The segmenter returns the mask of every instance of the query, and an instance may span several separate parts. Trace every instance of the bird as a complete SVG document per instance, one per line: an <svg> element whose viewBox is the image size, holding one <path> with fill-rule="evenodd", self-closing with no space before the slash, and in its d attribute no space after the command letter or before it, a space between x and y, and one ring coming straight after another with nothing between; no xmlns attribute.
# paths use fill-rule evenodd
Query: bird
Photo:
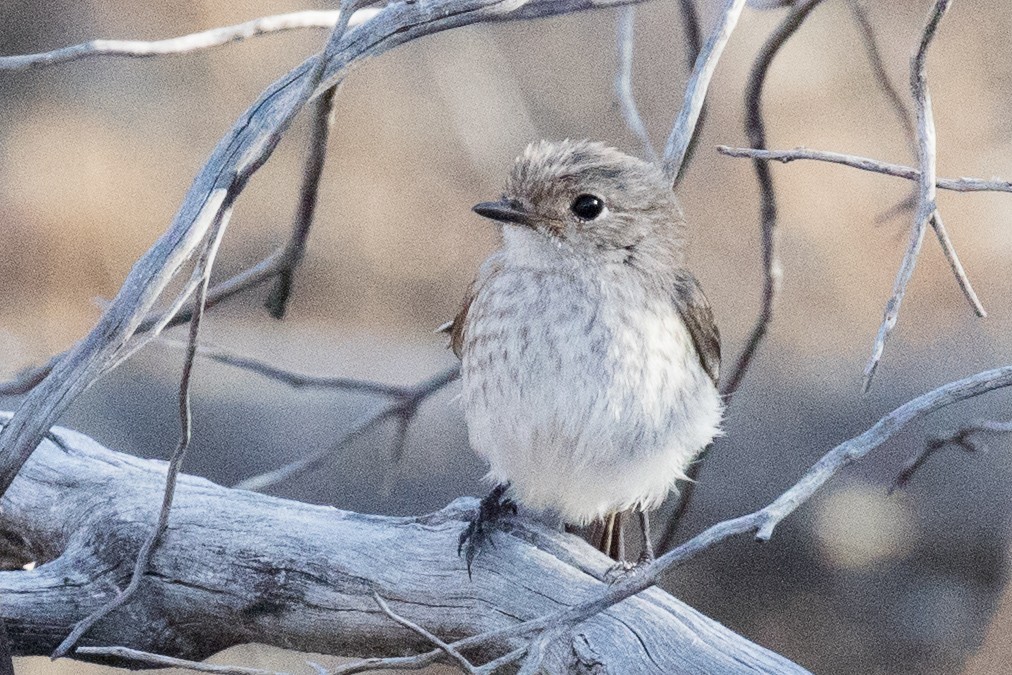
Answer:
<svg viewBox="0 0 1012 675"><path fill-rule="evenodd" d="M637 511L645 535L640 564L653 559L648 516L669 494L696 456L719 434L724 406L719 392L720 338L709 301L685 263L682 210L660 168L597 141L567 140L532 142L514 162L500 200L476 204L472 211L500 226L502 244L482 263L453 321L446 324L451 349L461 359L461 399L471 448L489 464L487 480L493 487L459 538L458 555L465 556L468 572L499 522L518 508L548 514L573 527L599 523L631 509Z"/></svg>

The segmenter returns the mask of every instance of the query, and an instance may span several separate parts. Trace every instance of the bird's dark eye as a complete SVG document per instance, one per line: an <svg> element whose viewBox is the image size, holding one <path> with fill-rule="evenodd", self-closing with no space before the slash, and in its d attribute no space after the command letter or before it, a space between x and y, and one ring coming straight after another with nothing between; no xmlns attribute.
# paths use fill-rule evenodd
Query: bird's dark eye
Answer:
<svg viewBox="0 0 1012 675"><path fill-rule="evenodd" d="M583 220L592 220L596 218L603 212L605 205L603 200L595 195L587 194L581 194L575 198L570 207L571 211L579 218Z"/></svg>

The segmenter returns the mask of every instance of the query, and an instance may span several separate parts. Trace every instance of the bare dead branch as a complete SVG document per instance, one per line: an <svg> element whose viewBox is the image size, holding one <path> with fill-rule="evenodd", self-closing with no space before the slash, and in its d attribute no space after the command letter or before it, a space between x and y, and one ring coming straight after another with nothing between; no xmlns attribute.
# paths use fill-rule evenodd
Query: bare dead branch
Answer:
<svg viewBox="0 0 1012 675"><path fill-rule="evenodd" d="M161 668L165 667L178 668L217 675L288 675L275 671L270 671L258 668L211 664L141 651L120 646L109 647L80 647L75 650L76 654L101 657L112 657L120 660L125 663L142 664L146 666Z"/></svg>
<svg viewBox="0 0 1012 675"><path fill-rule="evenodd" d="M441 650L465 673L477 674L478 670L457 650L421 626L394 612L383 598L377 592L373 591L373 598L384 613L396 622L421 636Z"/></svg>
<svg viewBox="0 0 1012 675"><path fill-rule="evenodd" d="M349 70L363 58L374 56L421 36L473 23L526 19L596 8L629 4L637 0L525 0L519 3L509 0L435 0L430 3L394 3L383 8L371 20L347 34L335 27L335 33L343 36L324 50L323 56L313 56L271 85L226 134L195 180L170 228L134 266L116 297L110 303L91 332L55 364L48 376L31 390L0 434L0 494L4 493L52 423L76 397L129 354L126 347L163 292L186 261L192 257L220 212L237 198L251 176L267 161L294 117L310 98L338 84Z"/></svg>
<svg viewBox="0 0 1012 675"><path fill-rule="evenodd" d="M255 491L262 491L280 483L298 476L319 466L329 460L339 456L339 451L387 419L394 417L410 421L424 401L455 379L459 373L459 366L455 365L444 370L414 387L403 389L375 410L356 421L330 446L316 451L274 470L247 478L235 485L236 489Z"/></svg>
<svg viewBox="0 0 1012 675"><path fill-rule="evenodd" d="M920 181L920 170L911 167L883 162L873 159L833 152L816 150L800 147L790 150L771 150L752 148L738 148L719 145L717 151L726 156L740 158L749 158L778 161L786 164L798 160L809 160L833 163L867 171L914 181ZM990 191L1012 193L1012 182L1001 179L986 180L975 178L936 178L936 188L953 191L966 192Z"/></svg>
<svg viewBox="0 0 1012 675"><path fill-rule="evenodd" d="M635 100L632 87L632 71L634 44L635 7L630 5L619 9L617 27L618 61L619 65L615 80L615 90L627 126L640 141L643 147L644 158L653 163L658 163L658 156L651 142Z"/></svg>
<svg viewBox="0 0 1012 675"><path fill-rule="evenodd" d="M1012 421L979 420L966 425L946 436L933 438L928 441L923 449L906 462L889 489L890 493L897 489L903 488L926 461L940 450L947 448L956 448L968 453L979 452L981 448L975 436L984 433L998 433L1003 434L1012 433Z"/></svg>
<svg viewBox="0 0 1012 675"><path fill-rule="evenodd" d="M966 272L958 257L941 218L940 211L936 209L930 217L930 224L935 232L947 261L961 290L977 317L986 319L987 313L980 301L969 280Z"/></svg>
<svg viewBox="0 0 1012 675"><path fill-rule="evenodd" d="M726 403L730 402L741 383L766 335L771 322L781 283L782 271L776 246L777 234L777 205L772 175L766 162L755 158L753 164L761 196L760 216L762 260L764 277L760 311L748 340L729 375L723 379L721 391ZM787 15L769 37L757 55L750 73L745 98L746 115L745 130L751 144L757 148L765 148L767 141L762 109L762 94L768 73L775 57L821 0L801 0L792 6ZM675 498L675 506L665 526L660 542L659 550L667 550L674 542L678 525L692 500L700 473L711 446L708 446L690 466L687 472L687 478Z"/></svg>
<svg viewBox="0 0 1012 675"><path fill-rule="evenodd" d="M864 372L863 390L868 391L882 356L886 340L896 324L907 285L913 273L921 246L926 225L936 210L937 177L936 172L935 129L926 73L926 59L928 49L935 36L939 23L951 4L951 0L936 0L928 17L919 46L911 62L911 72L910 83L914 98L917 117L919 178L918 203L907 249L896 278L892 294L886 305L884 316Z"/></svg>
<svg viewBox="0 0 1012 675"><path fill-rule="evenodd" d="M473 583L455 552L459 533L477 509L477 500L465 497L436 513L415 517L389 517L359 514L220 487L204 479L180 475L170 529L145 577L145 592L137 593L129 605L96 624L81 646L113 645L197 662L232 645L256 642L307 652L368 657L420 653L400 659L404 666L448 661L447 654L416 633L404 630L376 608L372 593L398 600L397 613L437 636L475 664L513 661L527 640L508 636L518 625L607 590L603 577L612 562L579 539L533 520L520 517L496 533L496 554L480 558ZM11 634L14 655L48 654L70 626L105 602L130 576L130 567L118 563L138 548L157 518L150 505L164 487L166 463L111 452L81 434L57 428L69 451L44 440L0 505L0 528L28 534L49 553L34 570L0 572L0 611ZM564 673L580 654L589 654L608 672L718 672L730 675L788 675L807 671L749 642L656 588L582 623L572 642L550 646L543 666L547 673ZM100 659L111 665L138 665L109 655ZM355 663L332 672L363 672L363 663Z"/></svg>
<svg viewBox="0 0 1012 675"><path fill-rule="evenodd" d="M335 120L334 111L337 90L336 86L328 90L317 100L314 112L313 127L310 137L310 145L303 173L303 179L293 232L285 249L286 266L278 275L265 304L272 317L279 320L284 317L291 292L295 271L303 258L318 199L318 193L324 165L330 132Z"/></svg>
<svg viewBox="0 0 1012 675"><path fill-rule="evenodd" d="M682 107L676 119L666 144L662 165L665 174L673 184L679 175L705 99L709 84L716 69L717 64L745 6L745 0L725 0L724 7L719 16L716 25L710 34L697 59L686 89Z"/></svg>
<svg viewBox="0 0 1012 675"><path fill-rule="evenodd" d="M122 40L95 40L42 53L10 56L0 56L0 71L19 71L55 65L88 58L106 56L140 58L187 54L244 40L250 38L279 32L311 28L322 29L332 29L338 21L338 11L321 11L307 10L258 18L241 24L207 30L183 36L157 41ZM376 14L376 9L366 9L352 17L350 25L360 25Z"/></svg>

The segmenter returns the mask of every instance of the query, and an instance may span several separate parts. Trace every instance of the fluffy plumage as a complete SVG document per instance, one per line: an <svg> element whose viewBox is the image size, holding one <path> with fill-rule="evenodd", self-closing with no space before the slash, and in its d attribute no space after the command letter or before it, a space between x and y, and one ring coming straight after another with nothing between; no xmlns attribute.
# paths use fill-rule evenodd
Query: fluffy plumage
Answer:
<svg viewBox="0 0 1012 675"><path fill-rule="evenodd" d="M651 509L662 501L696 455L718 432L723 407L716 386L719 367L719 338L706 297L684 265L681 242L682 216L669 186L656 167L598 143L565 141L533 144L517 159L500 202L476 206L477 211L502 222L503 245L484 262L451 329L451 345L462 361L463 401L471 445L490 464L489 481L510 486L508 496L527 507L555 513L567 522L581 525L628 508ZM580 197L602 210L592 218L578 216L575 201Z"/></svg>

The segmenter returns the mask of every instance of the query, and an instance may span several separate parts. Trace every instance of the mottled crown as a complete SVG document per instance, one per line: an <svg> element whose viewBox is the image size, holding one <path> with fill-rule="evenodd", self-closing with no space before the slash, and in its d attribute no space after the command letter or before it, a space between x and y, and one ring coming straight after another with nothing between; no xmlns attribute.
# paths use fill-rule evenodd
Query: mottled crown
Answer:
<svg viewBox="0 0 1012 675"><path fill-rule="evenodd" d="M506 196L534 205L550 203L560 197L584 190L604 192L604 196L633 210L667 207L675 204L671 188L658 167L599 142L569 139L560 142L542 141L530 144L516 161L506 185Z"/></svg>

